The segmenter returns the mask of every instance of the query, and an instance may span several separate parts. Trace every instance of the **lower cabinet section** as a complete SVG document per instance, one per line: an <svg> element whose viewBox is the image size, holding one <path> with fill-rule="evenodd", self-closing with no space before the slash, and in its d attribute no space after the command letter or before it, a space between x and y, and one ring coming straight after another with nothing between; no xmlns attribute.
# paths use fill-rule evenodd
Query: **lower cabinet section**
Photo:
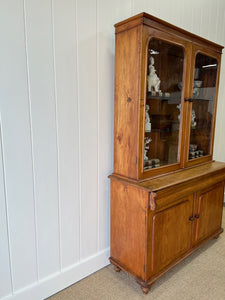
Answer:
<svg viewBox="0 0 225 300"><path fill-rule="evenodd" d="M213 182L212 179L199 178L192 181L169 186L159 190L151 191L141 185L125 182L120 179L111 178L111 254L110 261L115 265L116 271L122 269L134 277L141 286L144 293L147 293L153 282L168 270L201 246L201 245L214 237L218 237L222 231L221 226L224 192L224 177L215 178Z"/></svg>

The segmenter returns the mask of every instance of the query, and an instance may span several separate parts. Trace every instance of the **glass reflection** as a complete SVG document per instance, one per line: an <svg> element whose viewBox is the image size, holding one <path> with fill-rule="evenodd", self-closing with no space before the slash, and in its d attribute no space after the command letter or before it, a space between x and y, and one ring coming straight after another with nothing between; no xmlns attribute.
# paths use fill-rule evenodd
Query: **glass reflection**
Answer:
<svg viewBox="0 0 225 300"><path fill-rule="evenodd" d="M181 113L181 106L183 79L184 53L183 48L173 44L160 40L154 38L150 40L148 47L148 54L147 63L148 63L146 83L145 126L144 151L144 170L155 168L171 164L177 163L179 159L178 155L179 151L179 136Z"/></svg>
<svg viewBox="0 0 225 300"><path fill-rule="evenodd" d="M210 57L200 53L198 53L196 57L194 78L193 89L193 101L192 108L191 125L190 136L189 155L189 159L192 159L204 156L210 154L212 127L215 94L216 90L217 68L218 63L216 59Z"/></svg>

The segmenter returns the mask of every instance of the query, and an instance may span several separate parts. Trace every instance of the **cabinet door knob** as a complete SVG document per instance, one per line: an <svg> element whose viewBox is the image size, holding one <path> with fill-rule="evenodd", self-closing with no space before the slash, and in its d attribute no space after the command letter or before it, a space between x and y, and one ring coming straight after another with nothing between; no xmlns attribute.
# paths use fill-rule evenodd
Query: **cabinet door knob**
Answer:
<svg viewBox="0 0 225 300"><path fill-rule="evenodd" d="M194 217L192 216L190 216L189 219L190 221L194 221Z"/></svg>
<svg viewBox="0 0 225 300"><path fill-rule="evenodd" d="M195 218L199 218L200 217L199 214L195 214Z"/></svg>

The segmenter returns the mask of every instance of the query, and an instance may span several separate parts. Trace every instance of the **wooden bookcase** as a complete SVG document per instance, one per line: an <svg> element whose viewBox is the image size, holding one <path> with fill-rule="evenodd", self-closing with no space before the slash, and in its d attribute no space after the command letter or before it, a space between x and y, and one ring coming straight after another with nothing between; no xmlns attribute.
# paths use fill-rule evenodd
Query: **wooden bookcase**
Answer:
<svg viewBox="0 0 225 300"><path fill-rule="evenodd" d="M212 157L221 54L223 47L174 26L145 13L142 13L115 25L116 31L114 132L114 173L109 176L111 181L111 262L118 272L121 268L134 277L141 286L144 293L148 293L152 283L167 271L210 239L217 238L222 231L221 225L225 177L225 163L215 162Z"/></svg>

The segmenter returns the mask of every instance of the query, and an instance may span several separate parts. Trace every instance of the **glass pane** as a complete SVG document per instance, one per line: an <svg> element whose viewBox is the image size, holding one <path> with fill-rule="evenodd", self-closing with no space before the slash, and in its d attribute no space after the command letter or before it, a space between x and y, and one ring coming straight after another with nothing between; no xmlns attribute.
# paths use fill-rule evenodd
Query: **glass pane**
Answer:
<svg viewBox="0 0 225 300"><path fill-rule="evenodd" d="M217 60L208 56L198 53L196 57L195 68L194 80L193 95L192 114L191 121L190 140L189 151L189 159L192 159L204 156L210 154L212 127L213 118L214 102L216 85L217 73Z"/></svg>
<svg viewBox="0 0 225 300"><path fill-rule="evenodd" d="M145 129L144 152L144 170L146 170L179 162L178 152L179 146L179 136L181 113L181 103L183 80L184 56L184 51L182 47L160 40L154 38L150 40L148 47L148 55L147 62L148 64L147 73L145 117Z"/></svg>

